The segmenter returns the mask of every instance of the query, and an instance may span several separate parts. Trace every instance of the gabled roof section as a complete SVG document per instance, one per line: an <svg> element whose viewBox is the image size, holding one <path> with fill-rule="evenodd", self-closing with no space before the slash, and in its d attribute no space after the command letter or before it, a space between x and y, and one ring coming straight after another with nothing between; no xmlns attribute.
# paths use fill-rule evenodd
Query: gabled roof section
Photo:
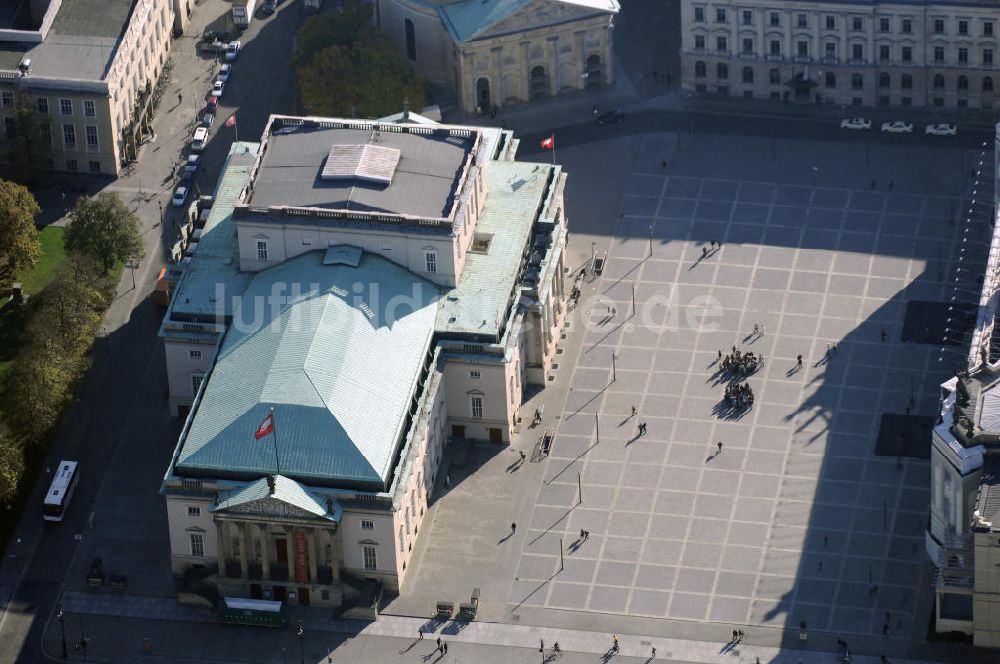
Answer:
<svg viewBox="0 0 1000 664"><path fill-rule="evenodd" d="M517 28L524 30L559 23L561 14L566 14L566 9L588 10L592 13L617 13L621 10L617 0L467 0L460 2L439 5L438 10L440 17L454 40L458 43L471 41L484 36L500 24L515 15L524 12L523 20L517 23ZM557 16L552 16L545 10L550 10Z"/></svg>
<svg viewBox="0 0 1000 664"><path fill-rule="evenodd" d="M177 475L247 479L277 472L310 485L382 490L390 478L397 449L404 436L431 342L439 294L438 287L383 257L364 252L356 267L349 264L323 265L324 251L313 251L255 275L239 302L177 459ZM253 435L273 407L274 432L258 440Z"/></svg>
<svg viewBox="0 0 1000 664"><path fill-rule="evenodd" d="M289 516L315 517L339 523L342 515L342 508L336 500L318 495L291 479L278 474L257 480L243 487L226 491L219 494L217 503L211 508L211 512L237 512L247 514L272 514L276 503L286 507Z"/></svg>

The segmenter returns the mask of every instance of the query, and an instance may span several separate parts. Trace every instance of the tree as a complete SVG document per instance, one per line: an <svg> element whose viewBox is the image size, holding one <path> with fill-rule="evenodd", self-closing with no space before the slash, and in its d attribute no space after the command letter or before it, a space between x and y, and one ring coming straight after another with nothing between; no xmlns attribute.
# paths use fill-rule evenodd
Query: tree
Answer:
<svg viewBox="0 0 1000 664"><path fill-rule="evenodd" d="M97 260L106 276L117 262L142 258L145 252L140 233L138 217L113 193L101 193L96 198L90 199L83 197L78 200L69 214L71 221L64 235L65 247L71 251L78 251Z"/></svg>
<svg viewBox="0 0 1000 664"><path fill-rule="evenodd" d="M296 36L296 48L292 65L297 68L308 64L318 52L332 45L340 45L349 46L360 40L368 39L376 32L371 18L372 6L368 3L363 4L354 0L348 0L339 11L322 13L308 19L299 30Z"/></svg>
<svg viewBox="0 0 1000 664"><path fill-rule="evenodd" d="M368 39L348 46L342 45L329 46L315 54L310 62L298 70L299 89L306 111L311 115L352 117L380 117L400 111L406 99L414 108L421 108L424 103L425 88L423 80L413 72L409 65L382 34L374 34Z"/></svg>
<svg viewBox="0 0 1000 664"><path fill-rule="evenodd" d="M0 431L0 501L9 501L14 498L25 469L24 449L15 439Z"/></svg>
<svg viewBox="0 0 1000 664"><path fill-rule="evenodd" d="M40 208L34 197L24 186L8 181L0 180L0 283L7 284L24 268L32 266L40 255L41 249L34 220L40 212Z"/></svg>
<svg viewBox="0 0 1000 664"><path fill-rule="evenodd" d="M20 175L25 183L35 183L49 168L49 161L51 157L51 128L44 116L39 112L34 98L26 94L19 94L15 100L13 115L14 125L14 134L8 141L8 155L12 172Z"/></svg>

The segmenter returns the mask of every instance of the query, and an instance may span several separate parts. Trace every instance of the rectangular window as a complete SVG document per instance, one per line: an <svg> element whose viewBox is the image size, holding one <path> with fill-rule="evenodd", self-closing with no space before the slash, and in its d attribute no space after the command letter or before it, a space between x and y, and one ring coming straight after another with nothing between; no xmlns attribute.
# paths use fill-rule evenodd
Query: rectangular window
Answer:
<svg viewBox="0 0 1000 664"><path fill-rule="evenodd" d="M191 375L192 393L193 396L197 395L203 380L204 375L199 373Z"/></svg>
<svg viewBox="0 0 1000 664"><path fill-rule="evenodd" d="M72 115L73 109L72 104L72 100L63 98L60 101L60 115Z"/></svg>
<svg viewBox="0 0 1000 664"><path fill-rule="evenodd" d="M84 100L84 115L87 117L96 117L96 113L95 104L93 100Z"/></svg>
<svg viewBox="0 0 1000 664"><path fill-rule="evenodd" d="M770 12L769 19L769 23L771 27L776 27L780 25L780 16L779 12Z"/></svg>
<svg viewBox="0 0 1000 664"><path fill-rule="evenodd" d="M703 7L694 7L694 22L705 22L705 11Z"/></svg>
<svg viewBox="0 0 1000 664"><path fill-rule="evenodd" d="M190 538L191 556L203 557L205 555L203 535L199 533L190 533Z"/></svg>
<svg viewBox="0 0 1000 664"><path fill-rule="evenodd" d="M799 13L797 16L797 26L800 28L804 28L808 27L807 15L803 13Z"/></svg>
<svg viewBox="0 0 1000 664"><path fill-rule="evenodd" d="M852 17L852 30L856 32L863 31L864 28L863 23L863 17Z"/></svg>
<svg viewBox="0 0 1000 664"><path fill-rule="evenodd" d="M828 58L836 58L836 42L827 42L825 45L825 56Z"/></svg>
<svg viewBox="0 0 1000 664"><path fill-rule="evenodd" d="M14 95L13 91L7 90L3 90L0 94L0 101L2 101L2 108L12 108L14 101Z"/></svg>
<svg viewBox="0 0 1000 664"><path fill-rule="evenodd" d="M825 16L825 26L827 30L834 30L836 26L835 16L830 15Z"/></svg>
<svg viewBox="0 0 1000 664"><path fill-rule="evenodd" d="M374 530L374 524L373 520L369 519L361 519L360 524L362 530Z"/></svg>
<svg viewBox="0 0 1000 664"><path fill-rule="evenodd" d="M303 236L302 238L301 236L301 244L304 246L312 246L313 242L312 238L310 237Z"/></svg>
<svg viewBox="0 0 1000 664"><path fill-rule="evenodd" d="M797 53L798 57L808 57L809 53L809 48L808 50L809 43L806 41L797 41Z"/></svg>
<svg viewBox="0 0 1000 664"><path fill-rule="evenodd" d="M87 125L85 128L87 147L94 150L98 149L98 128L94 125Z"/></svg>
<svg viewBox="0 0 1000 664"><path fill-rule="evenodd" d="M988 48L983 50L982 55L982 60L984 65L992 65L994 61L993 56L993 49Z"/></svg>
<svg viewBox="0 0 1000 664"><path fill-rule="evenodd" d="M189 350L189 358L192 359L201 359L202 357L202 351L200 350Z"/></svg>
<svg viewBox="0 0 1000 664"><path fill-rule="evenodd" d="M890 59L890 47L887 45L879 45L879 58L881 62L888 62Z"/></svg>
<svg viewBox="0 0 1000 664"><path fill-rule="evenodd" d="M958 20L958 35L968 35L969 31L968 30L968 20Z"/></svg>
<svg viewBox="0 0 1000 664"><path fill-rule="evenodd" d="M964 47L960 47L958 50L958 62L962 64L968 64L968 49Z"/></svg>
<svg viewBox="0 0 1000 664"><path fill-rule="evenodd" d="M98 160L89 160L89 170L91 173L98 174L102 172L101 166L101 162Z"/></svg>
<svg viewBox="0 0 1000 664"><path fill-rule="evenodd" d="M11 139L15 138L16 132L16 126L14 118L10 117L4 117L5 132L6 138Z"/></svg>
<svg viewBox="0 0 1000 664"><path fill-rule="evenodd" d="M726 8L716 8L716 23L726 23Z"/></svg>
<svg viewBox="0 0 1000 664"><path fill-rule="evenodd" d="M863 60L863 44L852 44L852 59L858 61Z"/></svg>
<svg viewBox="0 0 1000 664"><path fill-rule="evenodd" d="M879 20L879 31L883 33L888 33L890 30L890 19L886 17L881 17Z"/></svg>
<svg viewBox="0 0 1000 664"><path fill-rule="evenodd" d="M836 76L834 72L829 72L829 71L825 73L825 88L836 88Z"/></svg>
<svg viewBox="0 0 1000 664"><path fill-rule="evenodd" d="M45 114L48 114L49 110L48 98L44 97L37 97L36 102L38 112Z"/></svg>
<svg viewBox="0 0 1000 664"><path fill-rule="evenodd" d="M754 46L752 38L744 38L742 42L742 53L748 55L752 55L754 51Z"/></svg>
<svg viewBox="0 0 1000 664"><path fill-rule="evenodd" d="M753 25L753 14L752 10L742 10L742 20L744 25Z"/></svg>
<svg viewBox="0 0 1000 664"><path fill-rule="evenodd" d="M705 39L704 35L695 35L695 50L705 50Z"/></svg>
<svg viewBox="0 0 1000 664"><path fill-rule="evenodd" d="M994 23L991 21L987 21L983 23L983 29L982 33L984 37L989 37L994 35Z"/></svg>
<svg viewBox="0 0 1000 664"><path fill-rule="evenodd" d="M52 141L52 137L51 126L49 123L45 122L40 125L40 132L46 144L51 145Z"/></svg>
<svg viewBox="0 0 1000 664"><path fill-rule="evenodd" d="M481 419L483 416L483 400L481 396L471 396L471 417L477 419Z"/></svg>
<svg viewBox="0 0 1000 664"><path fill-rule="evenodd" d="M199 507L190 506L187 508L188 516L191 517L199 517L201 513L201 508Z"/></svg>
<svg viewBox="0 0 1000 664"><path fill-rule="evenodd" d="M912 47L908 46L903 46L901 50L901 57L903 62L907 63L912 62Z"/></svg>
<svg viewBox="0 0 1000 664"><path fill-rule="evenodd" d="M901 24L901 33L908 34L912 33L912 19L902 19Z"/></svg>
<svg viewBox="0 0 1000 664"><path fill-rule="evenodd" d="M725 63L717 63L717 79L724 80L728 79L728 65Z"/></svg>
<svg viewBox="0 0 1000 664"><path fill-rule="evenodd" d="M63 124L63 142L65 148L75 148L76 143L75 136L75 126L71 124Z"/></svg>
<svg viewBox="0 0 1000 664"><path fill-rule="evenodd" d="M726 52L728 49L728 44L726 36L718 36L717 39L716 50L719 52Z"/></svg>
<svg viewBox="0 0 1000 664"><path fill-rule="evenodd" d="M780 56L781 51L780 44L780 40L771 40L769 43L769 54L773 56Z"/></svg>
<svg viewBox="0 0 1000 664"><path fill-rule="evenodd" d="M363 546L363 562L365 570L377 570L377 555L375 546Z"/></svg>
<svg viewBox="0 0 1000 664"><path fill-rule="evenodd" d="M425 252L425 271L432 273L437 273L437 257L436 252L427 251L429 252Z"/></svg>
<svg viewBox="0 0 1000 664"><path fill-rule="evenodd" d="M469 375L470 375L470 379L477 380L481 378L481 374L479 370L470 370Z"/></svg>
<svg viewBox="0 0 1000 664"><path fill-rule="evenodd" d="M945 30L945 23L943 19L935 19L933 23L934 34L944 34Z"/></svg>
<svg viewBox="0 0 1000 664"><path fill-rule="evenodd" d="M75 172L78 171L78 161L75 159L66 159L66 169L71 172Z"/></svg>
<svg viewBox="0 0 1000 664"><path fill-rule="evenodd" d="M934 61L939 63L944 62L945 56L945 51L944 47L939 46L934 48Z"/></svg>
<svg viewBox="0 0 1000 664"><path fill-rule="evenodd" d="M268 246L267 241L263 240L258 240L256 243L257 250L258 260L264 261L268 261Z"/></svg>

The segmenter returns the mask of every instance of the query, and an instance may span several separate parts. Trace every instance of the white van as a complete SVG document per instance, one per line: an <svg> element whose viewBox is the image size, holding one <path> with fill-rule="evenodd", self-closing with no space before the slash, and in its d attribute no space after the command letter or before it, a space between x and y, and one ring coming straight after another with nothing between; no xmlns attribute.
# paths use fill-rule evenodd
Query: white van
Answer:
<svg viewBox="0 0 1000 664"><path fill-rule="evenodd" d="M208 129L205 127L199 127L194 131L191 147L193 151L200 152L205 148L208 136Z"/></svg>

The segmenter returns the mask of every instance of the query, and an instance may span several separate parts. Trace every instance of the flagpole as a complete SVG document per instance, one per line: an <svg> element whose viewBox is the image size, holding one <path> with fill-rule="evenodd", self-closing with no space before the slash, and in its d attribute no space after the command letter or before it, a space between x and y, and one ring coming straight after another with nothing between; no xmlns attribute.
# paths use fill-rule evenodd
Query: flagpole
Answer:
<svg viewBox="0 0 1000 664"><path fill-rule="evenodd" d="M280 473L280 465L278 453L276 431L275 421L274 414L274 408L271 406L270 411L272 434L274 450L275 454L276 466L276 475Z"/></svg>
<svg viewBox="0 0 1000 664"><path fill-rule="evenodd" d="M554 167L555 163L555 153L556 147L554 138L554 134L552 134L553 141L552 148L552 164Z"/></svg>

